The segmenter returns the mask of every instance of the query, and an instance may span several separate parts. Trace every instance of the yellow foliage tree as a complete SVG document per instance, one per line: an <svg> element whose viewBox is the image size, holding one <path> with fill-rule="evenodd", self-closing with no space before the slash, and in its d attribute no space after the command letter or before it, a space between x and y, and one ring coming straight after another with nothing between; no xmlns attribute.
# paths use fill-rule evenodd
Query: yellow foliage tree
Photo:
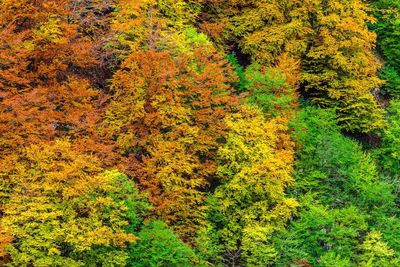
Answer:
<svg viewBox="0 0 400 267"><path fill-rule="evenodd" d="M278 118L267 121L258 107L243 106L239 113L234 114L226 120L230 131L225 146L218 150L219 166L218 173L222 184L217 188L213 197L216 201L215 209L222 217L222 226L217 227L218 236L222 241L227 252L224 260L236 264L243 264L247 266L264 266L273 262L277 254L271 242L272 235L278 231L283 230L288 220L295 214L298 203L285 195L285 190L294 181L291 175L294 160L293 149L293 144L287 132L286 120ZM241 259L229 259L229 255L233 255L232 251L241 251Z"/></svg>
<svg viewBox="0 0 400 267"><path fill-rule="evenodd" d="M127 56L130 51L136 51L139 49L155 49L159 50L167 48L171 49L171 46L178 46L185 42L185 30L195 22L200 11L202 1L164 0L140 0L136 1L124 0L119 0L117 3L117 8L113 25L113 28L116 33L115 41L121 50L123 57Z"/></svg>
<svg viewBox="0 0 400 267"><path fill-rule="evenodd" d="M359 248L361 253L357 256L358 266L363 267L385 267L398 266L400 263L400 259L395 255L395 251L389 247L389 246L383 239L382 234L378 231L371 231L366 237L365 241L359 245Z"/></svg>
<svg viewBox="0 0 400 267"><path fill-rule="evenodd" d="M305 89L312 97L312 101L320 106L336 108L338 113L338 121L347 131L354 132L368 133L375 132L383 126L383 111L378 105L372 93L374 90L378 90L383 83L377 76L377 69L381 66L373 53L375 46L376 34L368 30L367 23L374 22L373 18L368 15L368 8L365 3L359 0L348 1L340 0L334 0L320 6L308 16L313 18L313 32L310 37L311 44L307 50L303 60L303 68L302 79Z"/></svg>
<svg viewBox="0 0 400 267"><path fill-rule="evenodd" d="M119 190L115 188L115 175L108 173L102 174L98 159L72 150L68 141L57 141L53 144L46 144L34 145L26 149L24 153L8 157L0 163L1 175L0 189L2 193L3 214L0 220L0 224L6 229L11 230L14 239L12 247L6 248L12 260L11 266L52 266L56 265L67 266L88 266L89 262L94 260L93 264L104 264L108 261L116 266L123 266L125 261L128 257L122 248L135 240L134 236L123 232L128 223L125 213L127 209L123 201L118 201L113 198L110 193ZM96 258L86 257L97 248L103 248L96 251Z"/></svg>
<svg viewBox="0 0 400 267"><path fill-rule="evenodd" d="M383 126L383 113L373 95L373 91L377 91L383 82L377 77L377 71L380 65L373 53L375 47L376 37L375 33L369 31L367 25L375 20L367 14L369 10L366 2L359 0L336 0L330 1L308 0L304 1L296 0L275 0L257 1L231 0L227 1L215 0L206 4L202 29L220 43L224 44L230 49L236 49L235 44L245 54L249 55L253 62L269 66L273 65L281 55L286 53L291 57L300 60L302 88L316 105L337 109L338 119L344 129L350 132L369 133L375 132Z"/></svg>
<svg viewBox="0 0 400 267"><path fill-rule="evenodd" d="M242 52L251 56L253 61L262 64L269 64L274 63L277 57L284 52L297 56L306 50L308 43L307 37L313 30L307 25L307 17L303 15L312 7L311 1L289 0L272 0L262 1L252 0L248 1L242 0L215 0L206 3L206 15L203 15L206 19L201 26L203 30L219 43L223 42L228 43L234 42L237 43Z"/></svg>

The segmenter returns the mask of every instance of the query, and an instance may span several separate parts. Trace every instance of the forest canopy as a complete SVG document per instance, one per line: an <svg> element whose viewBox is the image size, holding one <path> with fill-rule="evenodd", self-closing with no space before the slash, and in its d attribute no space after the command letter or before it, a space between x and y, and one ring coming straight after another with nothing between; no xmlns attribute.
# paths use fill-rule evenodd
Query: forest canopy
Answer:
<svg viewBox="0 0 400 267"><path fill-rule="evenodd" d="M200 266L235 267L269 266L286 267L400 267L400 2L396 0L56 0L0 0L0 266L52 267L105 266L162 267Z"/></svg>

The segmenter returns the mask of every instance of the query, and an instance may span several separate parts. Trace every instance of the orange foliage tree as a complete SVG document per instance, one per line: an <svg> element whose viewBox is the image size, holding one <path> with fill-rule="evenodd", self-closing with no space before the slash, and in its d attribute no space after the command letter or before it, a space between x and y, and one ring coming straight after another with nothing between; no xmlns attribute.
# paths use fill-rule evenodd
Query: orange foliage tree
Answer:
<svg viewBox="0 0 400 267"><path fill-rule="evenodd" d="M7 254L5 250L6 246L9 246L11 243L13 239L11 235L8 231L5 232L3 227L0 227L0 264L5 264L5 263L7 260Z"/></svg>
<svg viewBox="0 0 400 267"><path fill-rule="evenodd" d="M112 85L113 97L106 115L106 130L116 142L122 154L127 156L127 172L136 178L141 186L149 191L151 201L155 207L155 213L174 226L185 240L191 240L195 233L204 223L203 190L216 172L215 153L225 134L226 127L224 117L238 101L231 94L233 89L229 87L229 81L234 79L233 73L225 60L208 49L195 49L191 55L180 53L176 57L167 52L146 51L134 52L123 62L121 69L114 74Z"/></svg>
<svg viewBox="0 0 400 267"><path fill-rule="evenodd" d="M90 134L93 125L98 119L99 112L96 108L95 101L100 93L92 87L96 82L93 75L97 67L97 62L94 43L79 25L75 8L77 2L69 0L54 1L2 0L1 4L0 19L0 138L1 155L4 155L26 144L34 143L40 140L51 140L55 137L68 136L76 140L86 139L82 143L88 142ZM92 150L97 150L93 145Z"/></svg>

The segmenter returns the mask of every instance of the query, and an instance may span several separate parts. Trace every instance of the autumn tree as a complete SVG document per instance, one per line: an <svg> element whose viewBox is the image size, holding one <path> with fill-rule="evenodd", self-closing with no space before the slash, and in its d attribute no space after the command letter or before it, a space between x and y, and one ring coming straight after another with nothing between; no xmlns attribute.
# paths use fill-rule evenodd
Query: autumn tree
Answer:
<svg viewBox="0 0 400 267"><path fill-rule="evenodd" d="M12 247L6 248L11 258L11 266L23 266L27 265L44 266L56 265L71 266L82 266L104 264L112 264L116 266L123 266L128 257L124 249L127 244L136 240L134 235L125 233L125 229L136 213L127 214L126 211L133 201L139 199L136 192L129 189L132 185L123 181L124 177L117 172L103 172L99 165L99 160L92 156L75 151L67 141L57 141L52 144L31 145L24 152L1 161L1 193L7 193L7 198L2 198L3 212L0 223L6 230L11 230L13 237Z"/></svg>
<svg viewBox="0 0 400 267"><path fill-rule="evenodd" d="M369 266L374 267L382 266L383 267L387 266L387 267L399 265L400 263L400 259L395 256L394 250L390 248L384 240L383 241L382 234L378 231L372 231L367 235L365 240L359 247L361 253L358 257L358 262L359 266L365 267Z"/></svg>
<svg viewBox="0 0 400 267"><path fill-rule="evenodd" d="M269 66L283 53L287 53L292 57L300 60L302 71L301 79L302 83L301 89L312 99L313 103L324 107L337 108L339 121L346 131L353 132L369 133L378 131L383 125L383 112L376 102L372 92L377 90L382 85L382 81L377 77L377 69L381 66L373 53L375 46L376 35L368 30L367 24L375 20L368 15L368 6L360 0L346 1L317 1L313 0L303 1L292 0L278 1L273 0L265 1L242 1L238 0L222 1L211 1L205 5L203 16L205 20L201 28L216 40L233 50L236 44L241 52L250 56L253 62Z"/></svg>
<svg viewBox="0 0 400 267"><path fill-rule="evenodd" d="M309 3L303 5L303 1L292 0L276 1L278 0L259 1L253 0L249 1L237 0L221 1L223 0L216 0L205 3L202 16L203 20L200 28L218 43L224 43L234 48L236 43L242 53L249 55L254 62L266 65L273 63L278 56L283 52L287 52L293 55L298 55L306 50L307 46L307 37L311 30L306 24L308 19L303 15L307 10L313 8L313 4Z"/></svg>
<svg viewBox="0 0 400 267"><path fill-rule="evenodd" d="M200 11L203 0L188 1L180 0L141 0L133 2L128 0L119 0L116 5L115 18L112 29L115 31L116 35L113 41L109 43L110 48L116 50L120 58L127 56L131 51L152 49L166 49L171 48L171 45L175 46L185 42L185 30L194 24Z"/></svg>
<svg viewBox="0 0 400 267"><path fill-rule="evenodd" d="M391 101L384 126L382 106L387 105L386 96L396 97L400 87L398 49L399 4L394 0L363 1L359 0L102 0L0 0L0 266L298 266L307 267L398 266L399 234L398 187L400 150L399 104L397 100ZM342 134L343 130L356 136L379 137L382 144L376 149Z"/></svg>
<svg viewBox="0 0 400 267"><path fill-rule="evenodd" d="M277 253L271 241L272 235L284 229L287 222L294 214L298 205L295 199L288 198L285 194L285 190L294 181L291 175L293 160L292 143L286 131L286 124L279 118L267 121L258 107L243 106L239 112L227 118L227 124L229 128L229 133L226 139L226 144L218 150L218 174L220 178L221 185L217 187L211 202L211 220L216 228L217 236L225 250L222 261L229 266L234 266L240 264L251 266L267 265L273 263L277 257Z"/></svg>
<svg viewBox="0 0 400 267"><path fill-rule="evenodd" d="M122 154L127 156L127 171L137 179L142 187L149 191L151 203L155 206L157 215L165 219L183 236L190 239L204 223L203 193L201 192L216 171L215 152L225 134L224 117L235 103L234 97L230 96L232 89L227 85L233 75L226 61L208 47L196 49L190 54L180 52L176 57L167 52L145 51L134 52L126 58L119 71L115 73L112 85L113 98L107 111L106 130L116 142Z"/></svg>
<svg viewBox="0 0 400 267"><path fill-rule="evenodd" d="M3 227L0 227L0 264L5 265L5 264L8 260L6 249L6 247L10 246L13 239L10 233L10 231L5 231Z"/></svg>
<svg viewBox="0 0 400 267"><path fill-rule="evenodd" d="M339 123L348 131L366 133L375 132L383 126L383 113L371 92L378 89L382 83L376 75L379 64L373 53L375 46L376 34L368 31L367 23L375 20L367 14L368 9L365 3L357 1L330 1L311 14L314 18L314 30L310 42L312 42L303 59L303 71L302 78L305 90L312 96L312 101L320 106L337 108Z"/></svg>
<svg viewBox="0 0 400 267"><path fill-rule="evenodd" d="M74 9L78 2L69 0L55 1L25 1L3 0L1 3L0 20L1 35L0 42L0 64L1 68L0 81L0 130L2 155L12 152L22 146L42 140L52 140L56 137L68 136L74 140L80 141L87 149L90 143L92 151L99 149L93 141L95 131L93 127L101 113L95 104L99 94L93 87L100 82L95 77L97 65L96 52L96 46L87 33L83 32L78 23L77 13L82 14Z"/></svg>

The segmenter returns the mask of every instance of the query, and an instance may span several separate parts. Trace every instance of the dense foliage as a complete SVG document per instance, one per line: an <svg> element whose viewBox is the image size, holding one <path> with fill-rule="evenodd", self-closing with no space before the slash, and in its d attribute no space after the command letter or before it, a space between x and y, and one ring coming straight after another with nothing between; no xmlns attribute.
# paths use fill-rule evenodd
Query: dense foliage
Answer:
<svg viewBox="0 0 400 267"><path fill-rule="evenodd" d="M381 55L384 59L384 66L381 71L381 78L385 79L387 82L383 87L386 93L397 99L400 88L400 73L399 60L400 44L398 39L400 35L399 22L400 24L400 3L395 0L381 0L377 1L373 1L371 4L374 8L373 13L378 21L370 26L377 34L378 40L378 49Z"/></svg>
<svg viewBox="0 0 400 267"><path fill-rule="evenodd" d="M385 267L400 266L400 100L400 5L398 0L133 0L0 0L0 266L172 266L210 266Z"/></svg>

